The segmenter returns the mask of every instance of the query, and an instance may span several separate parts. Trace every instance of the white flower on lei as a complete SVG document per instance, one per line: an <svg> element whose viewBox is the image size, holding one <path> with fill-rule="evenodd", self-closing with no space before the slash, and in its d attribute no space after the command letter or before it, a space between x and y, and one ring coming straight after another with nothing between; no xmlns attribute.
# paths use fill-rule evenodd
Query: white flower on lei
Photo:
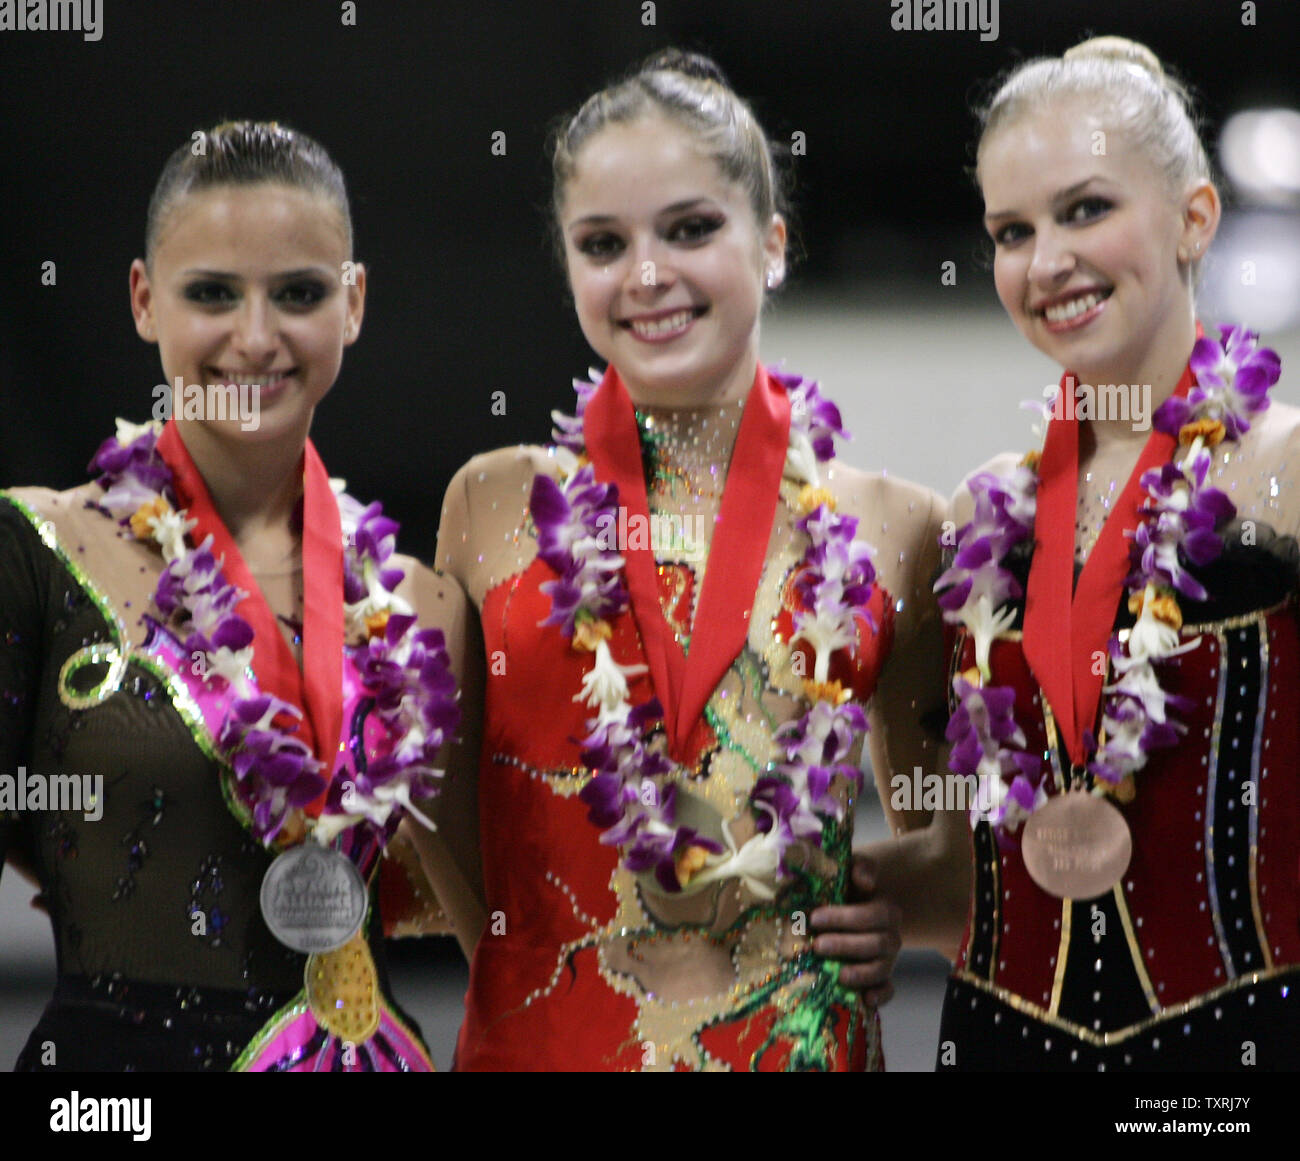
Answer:
<svg viewBox="0 0 1300 1161"><path fill-rule="evenodd" d="M169 563L177 560L187 552L185 538L192 529L197 526L197 520L186 520L184 511L169 509L160 515L149 517L147 522L151 534L160 547L163 558Z"/></svg>
<svg viewBox="0 0 1300 1161"><path fill-rule="evenodd" d="M1200 642L1200 637L1180 646L1179 631L1154 616L1155 599L1155 585L1148 584L1144 593L1142 611L1129 636L1127 644L1128 658L1115 661L1115 668L1123 672L1139 662L1158 661L1195 649Z"/></svg>
<svg viewBox="0 0 1300 1161"><path fill-rule="evenodd" d="M817 682L825 682L828 676L830 661L835 650L856 644L856 632L852 617L833 611L821 612L799 619L795 639L802 639L812 646L816 655L813 680Z"/></svg>
<svg viewBox="0 0 1300 1161"><path fill-rule="evenodd" d="M976 575L970 596L958 615L974 639L977 666L985 680L989 680L991 675L989 656L992 643L998 635L1010 629L1014 623L1016 614L1014 607L1008 606L997 612L988 593L977 593L977 588L995 579L990 574L992 570L981 570Z"/></svg>
<svg viewBox="0 0 1300 1161"><path fill-rule="evenodd" d="M623 666L615 661L605 639L599 639L595 651L593 668L583 675L581 691L571 700L583 702L591 708L609 712L628 700L629 688L626 679L647 672L647 665Z"/></svg>
<svg viewBox="0 0 1300 1161"><path fill-rule="evenodd" d="M726 820L722 821L722 831L729 853L721 856L713 856L708 865L693 877L687 890L692 892L714 881L735 877L744 882L758 898L767 901L775 898L775 884L778 879L784 845L773 812L763 802L757 804L774 816L774 824L768 832L758 832L741 847L737 847Z"/></svg>
<svg viewBox="0 0 1300 1161"><path fill-rule="evenodd" d="M248 678L247 673L252 664L254 650L251 645L237 651L221 646L214 652L207 653L206 657L209 674L222 678L229 683L239 697L251 697L254 692L254 687Z"/></svg>
<svg viewBox="0 0 1300 1161"><path fill-rule="evenodd" d="M817 457L811 441L806 433L792 423L790 431L784 470L784 474L799 482L816 487L820 487L820 476Z"/></svg>
<svg viewBox="0 0 1300 1161"><path fill-rule="evenodd" d="M115 422L115 437L120 446L126 447L145 434L161 435L163 426L161 422L152 419L141 424L135 424L121 417L116 417Z"/></svg>

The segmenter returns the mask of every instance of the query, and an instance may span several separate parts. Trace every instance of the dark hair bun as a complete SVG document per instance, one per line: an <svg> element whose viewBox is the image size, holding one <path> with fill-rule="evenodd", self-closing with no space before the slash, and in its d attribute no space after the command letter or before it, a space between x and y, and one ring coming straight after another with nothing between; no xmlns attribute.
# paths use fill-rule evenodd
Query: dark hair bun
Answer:
<svg viewBox="0 0 1300 1161"><path fill-rule="evenodd" d="M635 74L663 71L677 72L700 80L711 81L725 88L730 88L729 82L717 64L706 55L670 47L660 50L644 60L635 70Z"/></svg>

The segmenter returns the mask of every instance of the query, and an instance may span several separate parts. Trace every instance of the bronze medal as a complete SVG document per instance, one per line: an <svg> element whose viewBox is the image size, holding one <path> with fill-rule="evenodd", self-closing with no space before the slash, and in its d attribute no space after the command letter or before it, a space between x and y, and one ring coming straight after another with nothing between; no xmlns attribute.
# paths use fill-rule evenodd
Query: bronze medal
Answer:
<svg viewBox="0 0 1300 1161"><path fill-rule="evenodd" d="M274 860L263 879L260 894L261 911L268 927L280 942L300 953L323 953L332 951L348 943L360 930L365 918L368 899L366 886L360 873L350 859L340 853L309 840L282 853Z"/></svg>
<svg viewBox="0 0 1300 1161"><path fill-rule="evenodd" d="M1031 877L1043 890L1056 897L1077 900L1093 899L1110 891L1127 870L1132 853L1132 843L1128 825L1119 810L1106 798L1080 790L1057 794L1035 811L1025 823L1021 846L1024 863Z"/></svg>

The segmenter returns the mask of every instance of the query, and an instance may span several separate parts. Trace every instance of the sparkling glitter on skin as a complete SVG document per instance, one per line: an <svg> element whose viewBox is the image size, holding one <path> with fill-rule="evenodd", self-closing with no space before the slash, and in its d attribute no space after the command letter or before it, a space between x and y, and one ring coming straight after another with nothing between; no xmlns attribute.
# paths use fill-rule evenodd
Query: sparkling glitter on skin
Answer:
<svg viewBox="0 0 1300 1161"><path fill-rule="evenodd" d="M648 408L636 412L648 471L647 496L651 516L680 518L682 528L710 528L717 523L729 462L739 431L742 411L738 404L682 411ZM688 624L693 626L707 566L707 545L694 560L675 560L672 556L656 552L657 564L683 566L693 574ZM671 624L676 622L675 606L664 613ZM684 649L689 649L689 633L678 637Z"/></svg>
<svg viewBox="0 0 1300 1161"><path fill-rule="evenodd" d="M1295 473L1291 471L1289 450L1280 449L1271 441L1263 446L1248 435L1242 443L1227 450L1221 450L1214 456L1207 482L1227 493L1237 507L1239 519L1265 520L1281 535L1296 535L1300 530L1300 519L1292 493L1296 486ZM1111 508L1123 489L1126 479L1105 479L1088 470L1081 482L1076 527L1076 560L1084 561L1095 545ZM1257 428L1268 421L1256 421Z"/></svg>

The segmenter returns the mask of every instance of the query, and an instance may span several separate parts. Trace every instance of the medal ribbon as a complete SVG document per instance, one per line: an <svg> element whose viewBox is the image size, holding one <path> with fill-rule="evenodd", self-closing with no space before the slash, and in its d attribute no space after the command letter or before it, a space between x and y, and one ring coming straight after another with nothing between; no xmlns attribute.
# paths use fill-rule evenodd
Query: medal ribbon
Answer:
<svg viewBox="0 0 1300 1161"><path fill-rule="evenodd" d="M1153 428L1133 470L1074 586L1074 530L1077 516L1079 424L1074 405L1075 376L1067 370L1059 386L1066 406L1050 420L1040 464L1035 525L1036 542L1027 585L1023 640L1025 656L1053 712L1072 764L1079 767L1087 761L1083 735L1095 722L1106 672L1097 673L1093 656L1106 653L1120 595L1130 568L1128 531L1136 530L1143 494L1141 475L1170 461L1178 444L1176 438ZM1185 397L1194 379L1188 366L1172 394Z"/></svg>
<svg viewBox="0 0 1300 1161"><path fill-rule="evenodd" d="M342 722L343 624L343 543L338 506L324 466L309 438L305 443L303 464L304 498L302 555L304 587L303 662L301 670L261 590L214 505L206 485L173 420L167 423L155 447L172 472L177 503L197 524L191 534L196 545L211 533L214 555L221 559L226 581L247 592L236 611L254 628L253 667L260 689L304 710L297 736L315 752L328 782L338 758ZM306 808L309 815L317 817L326 800L324 793Z"/></svg>
<svg viewBox="0 0 1300 1161"><path fill-rule="evenodd" d="M684 762L687 742L715 687L742 648L748 634L749 620L773 525L789 439L790 407L787 396L759 364L743 412L708 557L708 566L695 618L688 658L660 610L655 559L651 547L621 548L632 609L641 636L655 691L664 709L670 755ZM628 512L628 526L638 517L649 527L648 494L642 468L641 447L633 403L612 364L584 410L585 447L599 479L617 484L619 497Z"/></svg>

